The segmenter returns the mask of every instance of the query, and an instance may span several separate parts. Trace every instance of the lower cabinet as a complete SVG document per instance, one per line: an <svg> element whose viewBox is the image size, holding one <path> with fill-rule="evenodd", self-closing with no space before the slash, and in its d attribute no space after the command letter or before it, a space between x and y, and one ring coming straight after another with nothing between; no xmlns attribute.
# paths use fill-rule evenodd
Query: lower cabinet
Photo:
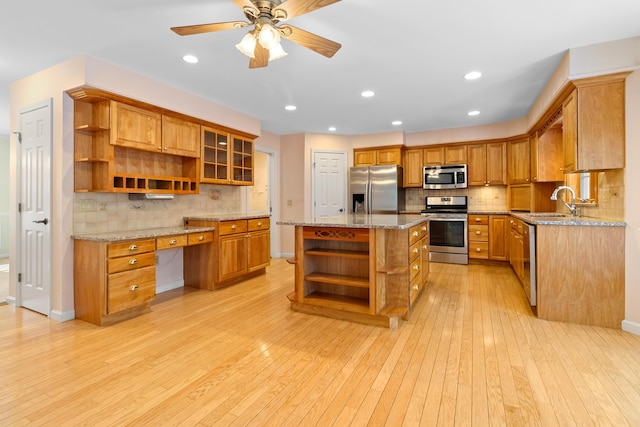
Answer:
<svg viewBox="0 0 640 427"><path fill-rule="evenodd" d="M410 271L409 276L410 283L409 290L409 306L411 307L414 303L427 284L429 273L429 240L428 227L427 223L422 223L411 228L409 235L409 245L410 243L409 258Z"/></svg>
<svg viewBox="0 0 640 427"><path fill-rule="evenodd" d="M184 254L185 272L185 285L188 286L211 290L223 287L256 274L262 273L266 267L270 265L270 220L267 216L258 218L230 220L206 220L190 219L184 221L186 226L214 226L217 243L212 246L211 253L197 252L185 248Z"/></svg>
<svg viewBox="0 0 640 427"><path fill-rule="evenodd" d="M503 261L508 261L508 224L507 215L468 215L468 229L469 259L475 259Z"/></svg>

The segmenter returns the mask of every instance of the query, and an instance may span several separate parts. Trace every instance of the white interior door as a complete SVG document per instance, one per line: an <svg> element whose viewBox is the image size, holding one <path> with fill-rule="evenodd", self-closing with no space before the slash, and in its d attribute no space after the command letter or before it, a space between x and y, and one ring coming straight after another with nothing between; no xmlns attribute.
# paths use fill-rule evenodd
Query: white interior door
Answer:
<svg viewBox="0 0 640 427"><path fill-rule="evenodd" d="M50 311L51 291L51 157L52 136L51 99L20 110L20 175L21 189L20 198L21 222L19 272L20 276L20 305L48 316Z"/></svg>
<svg viewBox="0 0 640 427"><path fill-rule="evenodd" d="M313 160L313 180L312 184L313 204L313 214L315 218L326 216L332 216L341 214L346 211L346 190L347 186L346 173L346 165L347 153L343 151L314 151L312 156Z"/></svg>

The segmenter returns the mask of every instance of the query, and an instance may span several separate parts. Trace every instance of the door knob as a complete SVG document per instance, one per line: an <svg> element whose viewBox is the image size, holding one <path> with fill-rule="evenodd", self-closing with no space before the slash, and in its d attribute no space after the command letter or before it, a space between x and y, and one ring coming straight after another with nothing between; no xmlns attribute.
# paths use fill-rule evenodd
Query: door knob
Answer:
<svg viewBox="0 0 640 427"><path fill-rule="evenodd" d="M36 223L40 223L46 225L47 225L49 221L47 220L49 219L45 218L41 220L35 220L31 222Z"/></svg>

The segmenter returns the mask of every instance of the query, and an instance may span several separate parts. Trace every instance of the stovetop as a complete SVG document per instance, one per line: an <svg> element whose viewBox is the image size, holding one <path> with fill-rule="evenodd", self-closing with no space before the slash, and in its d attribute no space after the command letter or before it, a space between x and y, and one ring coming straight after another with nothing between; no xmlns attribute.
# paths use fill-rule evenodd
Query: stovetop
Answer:
<svg viewBox="0 0 640 427"><path fill-rule="evenodd" d="M466 217L467 213L467 196L427 196L425 199L426 208L420 212L423 214L433 214L442 217L446 217L457 218Z"/></svg>

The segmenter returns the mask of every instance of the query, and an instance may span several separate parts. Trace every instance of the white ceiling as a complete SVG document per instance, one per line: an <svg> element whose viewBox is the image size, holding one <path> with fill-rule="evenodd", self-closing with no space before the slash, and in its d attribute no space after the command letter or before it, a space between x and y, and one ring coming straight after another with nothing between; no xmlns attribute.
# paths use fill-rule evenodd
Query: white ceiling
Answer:
<svg viewBox="0 0 640 427"><path fill-rule="evenodd" d="M80 54L87 54L194 93L260 119L263 129L281 135L301 132L328 133L329 126L335 126L338 134L364 134L400 130L410 132L508 121L525 115L566 51L571 48L640 35L640 0L439 0L345 0L288 21L292 25L341 43L343 47L331 60L286 40L281 43L289 55L262 69L248 70L248 58L233 47L247 33L247 28L207 34L178 37L169 27L244 19L242 11L230 0L13 0L3 5L0 22L0 134L9 135L9 83ZM471 83L461 77L470 70L480 70L484 77ZM188 52L199 57L200 63L191 66L180 59ZM376 92L375 98L364 99L359 94L367 88ZM294 113L284 110L286 104L295 104L298 108ZM466 115L469 110L481 110L481 114L472 118ZM393 127L392 120L402 120L403 126Z"/></svg>

